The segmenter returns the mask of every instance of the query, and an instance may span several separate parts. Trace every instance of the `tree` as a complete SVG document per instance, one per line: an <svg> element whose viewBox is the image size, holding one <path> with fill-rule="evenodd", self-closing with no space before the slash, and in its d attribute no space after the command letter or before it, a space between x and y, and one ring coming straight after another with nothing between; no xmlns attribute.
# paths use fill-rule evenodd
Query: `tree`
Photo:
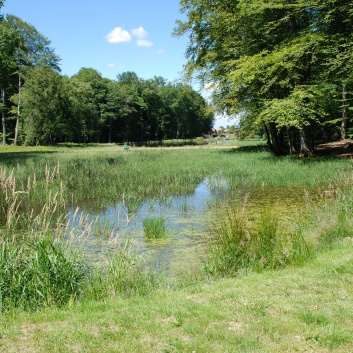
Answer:
<svg viewBox="0 0 353 353"><path fill-rule="evenodd" d="M0 11L2 6L3 8L4 1L5 0L0 0ZM0 21L4 20L3 19L3 14L0 13Z"/></svg>
<svg viewBox="0 0 353 353"><path fill-rule="evenodd" d="M68 116L66 106L69 104L65 91L62 77L55 71L47 67L39 67L31 70L28 74L23 88L22 99L24 123L23 129L25 137L24 142L28 145L45 145L57 143L65 140L65 133L68 128Z"/></svg>
<svg viewBox="0 0 353 353"><path fill-rule="evenodd" d="M16 31L20 38L15 52L18 80L17 78L18 86L17 93L11 100L17 103L16 118L14 141L14 145L17 145L18 139L21 102L21 89L23 81L28 71L34 68L45 67L49 67L58 72L60 71L59 64L60 59L55 53L54 49L50 47L51 42L45 37L33 26L13 15L6 15L6 23L8 27Z"/></svg>
<svg viewBox="0 0 353 353"><path fill-rule="evenodd" d="M333 83L332 78L344 77L342 88L342 100L343 104L342 123L346 121L348 100L347 77L351 77L352 47L352 3L347 0L314 1L310 0L279 0L227 1L181 0L181 11L186 13L188 19L184 22L179 22L175 31L175 35L189 34L189 43L186 54L188 59L186 70L189 77L193 75L203 84L210 84L213 88L212 100L218 110L231 114L242 113L242 118L256 123L255 128L263 125L268 134L272 148L277 154L282 152L287 140L290 152L294 150L296 143L304 155L311 153L312 148L308 137L315 135L315 129L327 121L328 111L324 111L325 101L324 92L330 92L328 85ZM284 113L283 108L287 104L293 107ZM329 67L334 75L328 77ZM315 115L312 109L314 105L317 109Z"/></svg>
<svg viewBox="0 0 353 353"><path fill-rule="evenodd" d="M17 45L19 39L16 31L8 28L4 25L4 21L0 21L0 70L1 74L0 79L1 103L0 107L2 114L2 144L5 145L6 143L6 90L9 86L11 77L15 70L15 49Z"/></svg>
<svg viewBox="0 0 353 353"><path fill-rule="evenodd" d="M106 102L106 98L108 90L107 86L109 81L109 80L103 78L101 74L96 70L92 68L81 68L79 72L71 78L83 83L89 84L93 91L93 95L89 99L89 103L91 110L85 122L87 130L86 129L87 137L94 140L97 142L100 142L102 138L102 134L105 128L107 123L106 118L103 113L103 108Z"/></svg>

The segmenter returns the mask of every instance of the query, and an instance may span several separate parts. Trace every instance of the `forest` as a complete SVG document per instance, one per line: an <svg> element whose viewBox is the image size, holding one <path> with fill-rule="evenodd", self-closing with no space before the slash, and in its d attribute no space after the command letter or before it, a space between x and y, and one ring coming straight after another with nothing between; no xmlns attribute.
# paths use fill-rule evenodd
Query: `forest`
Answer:
<svg viewBox="0 0 353 353"><path fill-rule="evenodd" d="M178 22L174 34L178 36L189 35L189 42L186 54L188 59L186 67L187 74L213 89L213 103L219 112L226 112L230 115L240 114L240 126L245 135L256 130L266 136L273 150L276 154L299 152L304 156L312 154L316 143L326 141L351 138L353 134L351 113L352 109L353 49L353 2L348 0L180 0L181 12L186 15L187 20Z"/></svg>
<svg viewBox="0 0 353 353"><path fill-rule="evenodd" d="M151 79L141 79L133 72L128 71L118 75L115 80L104 78L95 68L81 68L77 74L69 77L60 74L60 59L51 46L51 42L32 25L13 15L1 16L0 25L0 76L1 99L0 110L2 118L2 127L1 131L2 145L10 144L17 145L51 145L64 142L87 143L93 142L98 143L143 142L154 140L195 138L210 133L214 119L214 114L205 99L189 85L179 82L170 83L162 77L155 77ZM0 0L0 9L4 2Z"/></svg>

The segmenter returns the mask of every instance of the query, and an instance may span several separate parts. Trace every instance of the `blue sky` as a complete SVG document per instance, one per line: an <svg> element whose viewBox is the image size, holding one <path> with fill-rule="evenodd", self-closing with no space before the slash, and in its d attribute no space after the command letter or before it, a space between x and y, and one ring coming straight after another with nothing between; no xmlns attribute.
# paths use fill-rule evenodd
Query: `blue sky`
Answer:
<svg viewBox="0 0 353 353"><path fill-rule="evenodd" d="M133 71L141 78L148 79L160 75L170 81L178 78L186 60L184 56L188 38L179 39L172 36L175 21L182 18L179 8L179 0L132 0L128 1L110 0L61 0L57 1L45 0L6 0L1 12L12 14L33 25L37 30L51 41L53 47L61 59L62 74L71 76L77 73L81 67L91 67L99 71L104 77L115 79L117 74L127 71Z"/></svg>
<svg viewBox="0 0 353 353"><path fill-rule="evenodd" d="M73 76L83 67L93 68L100 72L102 76L114 80L118 74L128 71L134 71L140 78L149 79L155 76L161 76L171 82L180 79L183 67L186 62L185 53L188 41L186 36L179 38L173 37L172 33L177 19L184 20L186 15L180 13L179 0L84 0L6 0L0 11L5 14L12 14L33 25L37 30L51 41L51 45L61 60L60 64L63 75ZM224 120L217 120L216 126L230 124Z"/></svg>

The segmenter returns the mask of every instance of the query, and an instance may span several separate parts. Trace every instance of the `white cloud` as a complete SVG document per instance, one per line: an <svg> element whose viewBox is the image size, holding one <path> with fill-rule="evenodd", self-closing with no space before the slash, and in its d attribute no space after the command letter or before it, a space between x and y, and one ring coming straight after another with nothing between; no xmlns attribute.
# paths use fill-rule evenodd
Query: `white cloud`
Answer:
<svg viewBox="0 0 353 353"><path fill-rule="evenodd" d="M148 34L146 30L141 26L137 28L136 28L132 30L131 29L131 33L134 37L135 36L139 39L141 39L146 38Z"/></svg>
<svg viewBox="0 0 353 353"><path fill-rule="evenodd" d="M166 51L164 50L166 49L158 49L157 52L158 55L164 55Z"/></svg>
<svg viewBox="0 0 353 353"><path fill-rule="evenodd" d="M153 43L151 41L139 39L139 40L136 41L136 43L138 46L149 47L153 46Z"/></svg>
<svg viewBox="0 0 353 353"><path fill-rule="evenodd" d="M147 31L141 26L137 28L133 29L129 32L121 27L115 27L106 37L106 38L109 43L117 43L130 42L132 39L132 37L135 37L137 46L144 47L149 47L153 46L153 42L149 41L150 40L145 39L148 35Z"/></svg>
<svg viewBox="0 0 353 353"><path fill-rule="evenodd" d="M125 30L121 27L115 27L106 37L109 43L118 43L127 42L131 41L131 36L129 32Z"/></svg>

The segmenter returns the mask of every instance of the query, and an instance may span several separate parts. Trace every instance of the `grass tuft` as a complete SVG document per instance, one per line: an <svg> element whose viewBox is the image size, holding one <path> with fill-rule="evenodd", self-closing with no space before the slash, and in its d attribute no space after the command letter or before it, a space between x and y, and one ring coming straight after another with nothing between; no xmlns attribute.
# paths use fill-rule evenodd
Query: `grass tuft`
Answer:
<svg viewBox="0 0 353 353"><path fill-rule="evenodd" d="M250 220L246 212L245 203L242 208L232 207L218 223L214 225L207 243L207 247L208 259L205 265L205 269L207 273L215 275L235 275L240 269L248 268L257 271L280 268L290 264L301 264L313 255L312 247L305 240L301 233L297 231L291 234L287 234L281 226L279 221L279 217L267 206L260 213L258 220Z"/></svg>
<svg viewBox="0 0 353 353"><path fill-rule="evenodd" d="M166 237L166 230L165 219L162 217L154 217L152 218L147 218L143 220L143 228L145 236L149 239L157 239Z"/></svg>

